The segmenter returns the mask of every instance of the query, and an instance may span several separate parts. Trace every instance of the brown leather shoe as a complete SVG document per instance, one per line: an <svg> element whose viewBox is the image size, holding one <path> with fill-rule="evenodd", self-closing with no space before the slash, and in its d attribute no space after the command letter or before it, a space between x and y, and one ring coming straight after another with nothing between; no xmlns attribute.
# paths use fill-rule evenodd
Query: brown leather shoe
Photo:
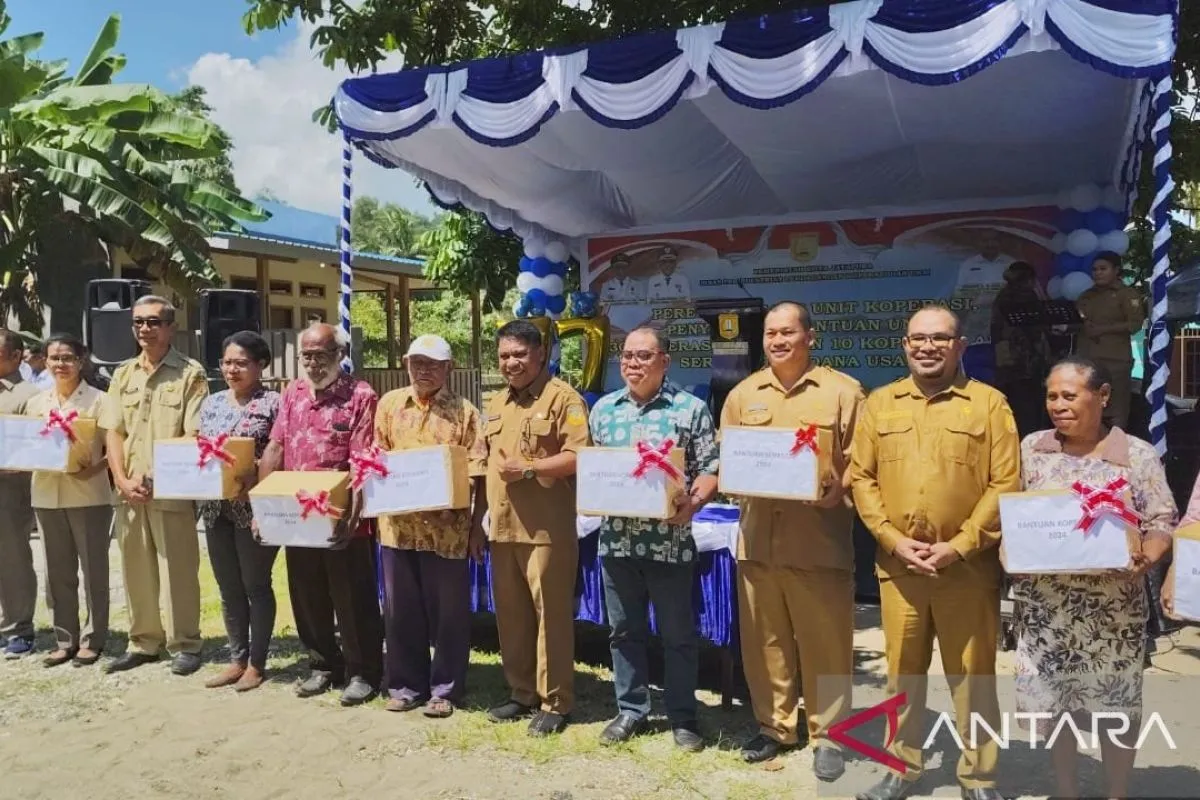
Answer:
<svg viewBox="0 0 1200 800"><path fill-rule="evenodd" d="M243 676L246 671L245 665L236 662L230 664L222 671L205 682L205 688L220 688L236 684Z"/></svg>
<svg viewBox="0 0 1200 800"><path fill-rule="evenodd" d="M247 692L259 688L265 680L265 673L250 665L233 687L236 692Z"/></svg>

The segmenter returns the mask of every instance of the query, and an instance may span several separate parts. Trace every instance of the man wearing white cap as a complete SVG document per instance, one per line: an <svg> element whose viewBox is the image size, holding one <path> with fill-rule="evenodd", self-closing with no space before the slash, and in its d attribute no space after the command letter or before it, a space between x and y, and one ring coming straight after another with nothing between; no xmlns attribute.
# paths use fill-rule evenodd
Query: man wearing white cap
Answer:
<svg viewBox="0 0 1200 800"><path fill-rule="evenodd" d="M443 719L463 701L470 646L470 596L468 555L480 561L485 546L482 535L473 538L469 509L384 516L378 519L384 591L387 709L403 713L423 706L424 715ZM385 394L376 412L375 441L385 452L439 445L458 445L467 449L474 494L478 497L484 489L486 446L478 408L446 386L452 367L452 347L440 336L422 335L413 341L404 358L411 385Z"/></svg>

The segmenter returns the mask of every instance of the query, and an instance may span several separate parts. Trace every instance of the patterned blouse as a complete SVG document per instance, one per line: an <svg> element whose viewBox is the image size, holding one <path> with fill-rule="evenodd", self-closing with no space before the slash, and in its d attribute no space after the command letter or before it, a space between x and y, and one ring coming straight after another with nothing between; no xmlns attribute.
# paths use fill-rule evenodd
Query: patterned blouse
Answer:
<svg viewBox="0 0 1200 800"><path fill-rule="evenodd" d="M200 411L199 433L203 436L214 437L226 432L232 437L247 437L255 439L255 459L261 458L269 439L269 435L278 412L280 401L280 393L259 387L245 406L240 406L235 402L232 390L228 389L209 396L204 402ZM205 501L199 504L199 511L207 527L213 524L222 515L240 528L249 528L252 519L251 508L247 501Z"/></svg>

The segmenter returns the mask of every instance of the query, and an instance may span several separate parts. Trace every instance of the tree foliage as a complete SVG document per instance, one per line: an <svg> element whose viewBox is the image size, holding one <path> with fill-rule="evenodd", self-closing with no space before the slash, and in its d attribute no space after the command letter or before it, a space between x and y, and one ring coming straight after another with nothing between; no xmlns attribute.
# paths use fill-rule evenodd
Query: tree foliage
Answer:
<svg viewBox="0 0 1200 800"><path fill-rule="evenodd" d="M216 125L182 107L186 100L174 99L149 86L112 82L127 60L114 51L120 28L119 16L110 16L74 75L68 75L65 62L48 63L33 57L45 38L39 33L3 39L10 20L0 0L0 323L15 312L23 327L42 328L38 284L42 250L66 231L83 229L108 245L123 248L134 261L182 288L217 280L206 240L216 229L237 230L240 220L265 220L266 213L234 191L196 170L226 152L229 139Z"/></svg>
<svg viewBox="0 0 1200 800"><path fill-rule="evenodd" d="M352 213L353 246L356 251L403 257L417 257L423 254L419 244L421 237L434 227L434 222L423 216L395 204L383 203L371 197L360 197L355 200Z"/></svg>

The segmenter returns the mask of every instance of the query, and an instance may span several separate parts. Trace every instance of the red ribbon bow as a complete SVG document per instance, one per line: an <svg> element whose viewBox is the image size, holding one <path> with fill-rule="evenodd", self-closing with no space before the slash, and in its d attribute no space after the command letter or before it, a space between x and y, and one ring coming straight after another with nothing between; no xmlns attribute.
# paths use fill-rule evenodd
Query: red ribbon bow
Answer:
<svg viewBox="0 0 1200 800"><path fill-rule="evenodd" d="M638 478L645 476L652 468L664 473L670 480L681 483L683 479L682 473L670 459L669 455L675 444L672 439L667 439L656 448L643 441L638 441L635 445L639 461L632 474L633 477Z"/></svg>
<svg viewBox="0 0 1200 800"><path fill-rule="evenodd" d="M390 472L383 458L383 450L377 446L372 446L365 453L350 455L351 475L351 490L360 490L373 473L382 478L387 478Z"/></svg>
<svg viewBox="0 0 1200 800"><path fill-rule="evenodd" d="M39 434L43 436L49 436L55 428L62 431L70 443L74 443L78 440L73 428L74 421L80 417L77 410L69 410L65 414L57 409L51 409L44 427Z"/></svg>
<svg viewBox="0 0 1200 800"><path fill-rule="evenodd" d="M1102 488L1096 488L1081 482L1075 482L1072 487L1073 492L1080 497L1083 514L1075 529L1083 530L1086 535L1104 514L1111 514L1132 525L1138 525L1140 518L1136 511L1128 507L1120 495L1129 485L1127 480L1122 477L1111 481Z"/></svg>
<svg viewBox="0 0 1200 800"><path fill-rule="evenodd" d="M197 445L199 453L198 466L204 468L211 460L215 459L233 467L236 460L225 448L230 436L225 432L211 439L204 436L197 436Z"/></svg>
<svg viewBox="0 0 1200 800"><path fill-rule="evenodd" d="M330 505L330 492L323 490L314 495L305 490L299 490L295 496L301 507L301 519L306 520L313 513L335 519L339 518L342 510Z"/></svg>
<svg viewBox="0 0 1200 800"><path fill-rule="evenodd" d="M793 445L790 451L791 456L797 454L806 448L810 449L814 454L819 454L819 447L817 441L818 429L816 425L809 424L806 428L797 429Z"/></svg>

